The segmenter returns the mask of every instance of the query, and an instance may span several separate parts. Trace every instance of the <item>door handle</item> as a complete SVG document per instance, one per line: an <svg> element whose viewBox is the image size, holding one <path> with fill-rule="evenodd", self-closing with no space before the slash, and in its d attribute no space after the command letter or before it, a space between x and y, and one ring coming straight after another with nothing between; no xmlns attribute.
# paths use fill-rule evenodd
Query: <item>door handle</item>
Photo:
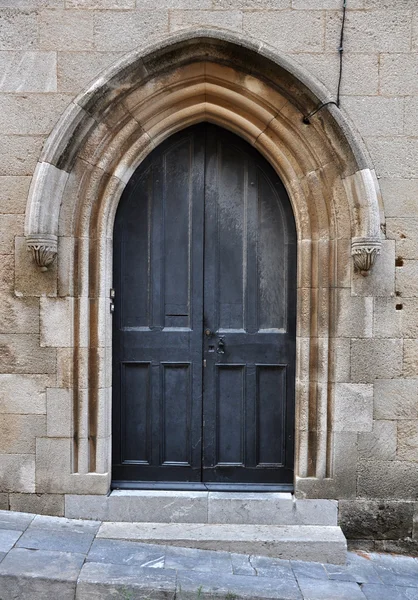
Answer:
<svg viewBox="0 0 418 600"><path fill-rule="evenodd" d="M218 342L217 351L218 354L224 354L225 352L225 345L224 338L221 337Z"/></svg>

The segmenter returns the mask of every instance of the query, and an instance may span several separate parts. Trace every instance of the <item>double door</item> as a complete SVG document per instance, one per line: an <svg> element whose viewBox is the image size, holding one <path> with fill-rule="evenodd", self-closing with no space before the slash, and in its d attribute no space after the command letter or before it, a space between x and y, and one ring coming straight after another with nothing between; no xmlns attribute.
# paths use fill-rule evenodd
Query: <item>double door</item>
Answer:
<svg viewBox="0 0 418 600"><path fill-rule="evenodd" d="M114 274L115 304L113 338L113 479L115 487L140 487L148 484L205 487L232 489L272 485L290 486L293 480L296 280L296 235L293 215L286 191L271 166L251 147L237 136L206 122L177 133L152 152L133 175L124 192L116 216L114 234Z"/></svg>

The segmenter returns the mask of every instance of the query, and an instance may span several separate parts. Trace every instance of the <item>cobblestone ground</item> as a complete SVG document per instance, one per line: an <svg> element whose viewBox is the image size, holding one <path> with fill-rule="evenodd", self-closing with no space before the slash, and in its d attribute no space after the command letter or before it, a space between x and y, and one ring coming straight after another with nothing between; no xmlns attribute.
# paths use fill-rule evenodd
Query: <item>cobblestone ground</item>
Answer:
<svg viewBox="0 0 418 600"><path fill-rule="evenodd" d="M230 600L241 598L267 598L282 600L418 600L418 558L372 553L349 553L346 566L269 558L264 557L139 543L120 540L95 538L102 523L95 521L84 521L5 511L0 511L0 600L45 600L50 598L86 600L112 599L131 600L142 598L196 600L215 597Z"/></svg>

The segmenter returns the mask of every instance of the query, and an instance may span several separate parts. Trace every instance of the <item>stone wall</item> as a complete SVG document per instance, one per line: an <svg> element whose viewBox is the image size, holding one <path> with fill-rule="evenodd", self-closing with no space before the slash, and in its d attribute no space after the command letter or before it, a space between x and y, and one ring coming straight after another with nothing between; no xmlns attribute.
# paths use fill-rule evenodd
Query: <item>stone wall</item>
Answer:
<svg viewBox="0 0 418 600"><path fill-rule="evenodd" d="M335 94L338 75L338 45L341 16L341 0L0 0L0 459L0 507L63 515L66 486L50 485L48 467L54 460L65 473L73 457L67 428L72 416L71 397L65 390L71 387L72 322L67 290L57 288L57 266L42 275L32 267L24 242L24 217L29 185L44 142L67 105L103 70L130 51L177 31L210 28L256 39L299 64ZM335 469L348 472L339 485L327 489L311 477L298 481L298 494L339 497L343 524L350 538L373 540L411 539L403 545L414 545L413 521L418 490L418 206L418 8L415 0L382 0L348 0L341 105L364 141L379 179L385 217L382 252L370 277L362 279L348 271L346 287L339 289L336 297L335 350L338 365L331 433L341 440L334 457ZM105 487L85 490L81 479L76 491L80 493L104 493Z"/></svg>

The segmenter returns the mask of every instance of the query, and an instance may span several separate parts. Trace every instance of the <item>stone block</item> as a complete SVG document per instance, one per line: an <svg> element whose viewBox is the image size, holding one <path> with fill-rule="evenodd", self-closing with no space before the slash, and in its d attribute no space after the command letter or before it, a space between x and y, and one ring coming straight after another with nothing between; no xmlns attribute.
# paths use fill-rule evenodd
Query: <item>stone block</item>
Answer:
<svg viewBox="0 0 418 600"><path fill-rule="evenodd" d="M93 519L102 521L108 519L109 513L109 500L108 496L91 495L65 494L65 516L70 519Z"/></svg>
<svg viewBox="0 0 418 600"><path fill-rule="evenodd" d="M412 531L414 507L414 503L410 502L377 501L351 500L348 501L340 500L339 505L339 523L348 539L394 539L407 537L411 537Z"/></svg>
<svg viewBox="0 0 418 600"><path fill-rule="evenodd" d="M107 9L122 10L126 10L135 8L135 0L66 0L66 9L75 9L79 8L84 10L87 9L94 9L103 10Z"/></svg>
<svg viewBox="0 0 418 600"><path fill-rule="evenodd" d="M418 493L418 463L407 461L360 461L358 468L358 496L364 498L394 500L416 500Z"/></svg>
<svg viewBox="0 0 418 600"><path fill-rule="evenodd" d="M386 217L418 218L418 204L416 201L418 194L418 179L399 179L381 178L379 181L383 199L385 212Z"/></svg>
<svg viewBox="0 0 418 600"><path fill-rule="evenodd" d="M8 510L9 508L9 494L5 493L0 493L0 510Z"/></svg>
<svg viewBox="0 0 418 600"><path fill-rule="evenodd" d="M414 96L415 97L405 97L404 100L405 104L404 117L404 133L407 135L414 136L417 130L418 122L417 113L418 115L418 97Z"/></svg>
<svg viewBox="0 0 418 600"><path fill-rule="evenodd" d="M404 298L402 297L388 298L381 297L374 300L375 307L374 314L374 337L383 337L394 338L399 337L404 338L404 342L410 338L418 338L418 299L414 298Z"/></svg>
<svg viewBox="0 0 418 600"><path fill-rule="evenodd" d="M418 82L416 77L416 73L418 68L418 53L394 53L388 54L382 53L380 57L380 94L387 96L413 96L418 94Z"/></svg>
<svg viewBox="0 0 418 600"><path fill-rule="evenodd" d="M31 374L54 373L56 369L56 352L54 348L41 348L39 342L39 336L27 334L0 334L0 373L20 373Z"/></svg>
<svg viewBox="0 0 418 600"><path fill-rule="evenodd" d="M188 523L207 522L208 500L207 493L192 492L133 490L114 490L108 500L108 516L105 520L120 521L130 521Z"/></svg>
<svg viewBox="0 0 418 600"><path fill-rule="evenodd" d="M0 50L32 50L37 48L38 44L38 23L36 11L21 11L16 7L16 3L12 3L14 8L3 8L3 2L0 6Z"/></svg>
<svg viewBox="0 0 418 600"><path fill-rule="evenodd" d="M403 120L404 110L404 99L395 97L385 98L380 96L344 97L343 104L344 108L347 112L358 129L359 133L363 136L386 136L402 134L404 130L404 124Z"/></svg>
<svg viewBox="0 0 418 600"><path fill-rule="evenodd" d="M330 381L337 382L350 382L350 362L351 340L347 338L335 338L331 340L331 346L333 350L333 363L330 364Z"/></svg>
<svg viewBox="0 0 418 600"><path fill-rule="evenodd" d="M348 53L360 50L364 52L408 52L410 48L410 38L411 16L410 11L396 8L381 10L373 10L368 12L360 11L347 11L344 42L344 50ZM341 25L341 11L329 11L326 17L326 49L337 51Z"/></svg>
<svg viewBox="0 0 418 600"><path fill-rule="evenodd" d="M159 11L152 10L146 11L138 11L129 13L129 19L126 18L126 13L118 11L108 11L98 12L95 17L94 36L95 48L99 51L125 51L140 47L146 41L148 44L157 31L160 35L168 31L168 11L163 10ZM78 50L83 49L79 47Z"/></svg>
<svg viewBox="0 0 418 600"><path fill-rule="evenodd" d="M117 52L58 52L58 91L78 93L96 76L104 69L116 62L124 54Z"/></svg>
<svg viewBox="0 0 418 600"><path fill-rule="evenodd" d="M305 10L306 9L316 9L339 10L341 7L341 3L337 0L291 0L291 4L293 9ZM353 0L350 4L350 9L359 9L363 8L363 0Z"/></svg>
<svg viewBox="0 0 418 600"><path fill-rule="evenodd" d="M26 203L30 182L30 177L17 176L4 176L0 178L0 213L9 214L25 214Z"/></svg>
<svg viewBox="0 0 418 600"><path fill-rule="evenodd" d="M42 136L30 136L0 135L0 175L11 176L32 176L34 170L41 151L42 145L44 140Z"/></svg>
<svg viewBox="0 0 418 600"><path fill-rule="evenodd" d="M72 440L68 438L38 438L36 441L36 493L59 494L67 494L71 493L78 494L108 494L110 482L108 473L72 473L71 465L72 451Z"/></svg>
<svg viewBox="0 0 418 600"><path fill-rule="evenodd" d="M377 258L375 263L369 275L365 277L358 273L356 273L352 269L352 291L353 295L364 296L393 296L395 293L395 242L392 240L384 240L382 243L381 253Z"/></svg>
<svg viewBox="0 0 418 600"><path fill-rule="evenodd" d="M338 598L350 600L363 600L364 596L358 584L352 581L335 581L317 580L309 578L299 577L298 580L299 587L305 598L316 600L321 600L327 598Z"/></svg>
<svg viewBox="0 0 418 600"><path fill-rule="evenodd" d="M243 20L243 31L261 41L267 42L277 49L289 52L304 52L308 47L310 52L321 52L324 48L324 20L322 11L313 10L304 12L296 11L257 11L244 13Z"/></svg>
<svg viewBox="0 0 418 600"><path fill-rule="evenodd" d="M374 53L366 54L354 53L344 56L344 77L342 81L341 88L342 102L344 107L346 99L350 96L370 96L378 94L378 54ZM330 90L334 90L339 74L339 59L336 52L313 53L302 53L292 56L293 59L314 75ZM310 0L316 3L317 5L317 0Z"/></svg>
<svg viewBox="0 0 418 600"><path fill-rule="evenodd" d="M15 237L15 292L17 296L57 296L57 265L56 261L50 266L46 272L41 272L33 260L30 252L27 251L26 241L24 237Z"/></svg>
<svg viewBox="0 0 418 600"><path fill-rule="evenodd" d="M404 260L403 265L396 268L396 289L402 297L418 297L418 260Z"/></svg>
<svg viewBox="0 0 418 600"><path fill-rule="evenodd" d="M242 31L243 21L243 16L241 11L237 10L214 10L216 11L205 10L201 11L197 10L172 10L170 13L170 31L175 31L186 28L195 27L225 27L229 30L235 30Z"/></svg>
<svg viewBox="0 0 418 600"><path fill-rule="evenodd" d="M418 166L416 162L416 158L418 151L418 140L412 137L402 136L372 137L370 136L365 138L366 145L369 151L377 172L380 177L418 178Z"/></svg>
<svg viewBox="0 0 418 600"><path fill-rule="evenodd" d="M2 214L0 217L0 254L13 254L14 250L14 244L15 236L19 236L23 234L24 216L15 214Z"/></svg>
<svg viewBox="0 0 418 600"><path fill-rule="evenodd" d="M174 546L241 553L300 560L316 560L321 556L321 561L339 564L346 560L346 546L345 539L339 527L327 526L295 526L223 524L221 525L200 523L188 524L186 529L182 523L115 523L111 522L102 524L97 535L97 539L122 539L170 545Z"/></svg>
<svg viewBox="0 0 418 600"><path fill-rule="evenodd" d="M407 378L418 378L418 340L412 340L404 339L403 362L403 376Z"/></svg>
<svg viewBox="0 0 418 600"><path fill-rule="evenodd" d="M28 9L51 8L64 8L65 0L1 0L1 7L9 8L10 7L21 9Z"/></svg>
<svg viewBox="0 0 418 600"><path fill-rule="evenodd" d="M399 420L397 424L397 458L400 460L404 460L418 462L418 421Z"/></svg>
<svg viewBox="0 0 418 600"><path fill-rule="evenodd" d="M0 329L1 333L39 333L39 301L35 298L17 298L13 295L0 293L0 304L1 308L0 317Z"/></svg>
<svg viewBox="0 0 418 600"><path fill-rule="evenodd" d="M373 428L371 432L360 433L358 437L358 451L360 459L371 460L395 460L396 456L397 438L397 431L396 422L392 421L373 421Z"/></svg>
<svg viewBox="0 0 418 600"><path fill-rule="evenodd" d="M386 420L407 420L418 419L418 405L417 401L418 393L418 380L414 379L378 379L374 384L374 418Z"/></svg>
<svg viewBox="0 0 418 600"><path fill-rule="evenodd" d="M25 414L37 414L41 415L46 413L46 396L45 391L47 387L55 384L55 377L52 375L36 375L14 374L0 374L0 412L4 413Z"/></svg>
<svg viewBox="0 0 418 600"><path fill-rule="evenodd" d="M44 436L46 433L46 417L43 415L28 415L2 414L0 417L0 453L9 454L30 454L35 452L35 438Z"/></svg>
<svg viewBox="0 0 418 600"><path fill-rule="evenodd" d="M0 490L3 492L12 492L33 493L35 490L35 457L31 454L9 454L7 455L0 455Z"/></svg>
<svg viewBox="0 0 418 600"><path fill-rule="evenodd" d="M41 346L54 347L71 347L73 334L73 298L52 298L42 297L40 303L40 322Z"/></svg>
<svg viewBox="0 0 418 600"><path fill-rule="evenodd" d="M364 296L352 296L350 289L342 289L336 291L337 303L337 337L372 337L373 310L373 298Z"/></svg>
<svg viewBox="0 0 418 600"><path fill-rule="evenodd" d="M18 93L29 92L57 92L57 61L55 52L47 52L27 51L25 52L4 52L0 54L0 71L3 75L0 81L0 92Z"/></svg>
<svg viewBox="0 0 418 600"><path fill-rule="evenodd" d="M16 511L27 512L42 515L47 515L64 516L64 495L56 494L29 494L14 493L9 494L10 508L11 511Z"/></svg>
<svg viewBox="0 0 418 600"><path fill-rule="evenodd" d="M396 241L396 256L405 259L418 259L418 218L412 218L386 218L386 234L388 238Z"/></svg>
<svg viewBox="0 0 418 600"><path fill-rule="evenodd" d="M48 598L58 598L62 600L74 600L76 584L84 559L83 555L64 553L65 552L34 551L21 548L13 548L0 565L0 575L2 583L2 592L5 598L30 598L34 600L40 600Z"/></svg>
<svg viewBox="0 0 418 600"><path fill-rule="evenodd" d="M174 600L176 587L176 572L172 570L145 568L139 569L135 566L89 563L83 565L77 584L77 600L108 600L126 595L136 598L144 598L151 597L155 600Z"/></svg>
<svg viewBox="0 0 418 600"><path fill-rule="evenodd" d="M402 367L403 351L402 340L394 339L353 339L351 345L351 378L352 382L365 383L373 383L374 380L380 378L392 378L399 377L402 372Z"/></svg>
<svg viewBox="0 0 418 600"><path fill-rule="evenodd" d="M161 9L165 10L170 9L186 9L205 10L213 8L238 8L236 5L238 4L237 0L229 0L230 4L231 2L236 6L221 6L222 0L164 0L164 3L156 5L154 0L136 0L136 8L142 10L150 10ZM275 2L282 1L288 2L290 0L255 0L262 3L271 1ZM225 0L225 4L229 1ZM246 0L250 2L252 0Z"/></svg>
<svg viewBox="0 0 418 600"><path fill-rule="evenodd" d="M230 492L224 493L209 492L208 523L220 523L290 525L337 525L337 503L331 500L322 500L308 499L293 501L290 494L265 494L259 493L235 494Z"/></svg>
<svg viewBox="0 0 418 600"><path fill-rule="evenodd" d="M72 433L72 427L73 423L72 414L73 407L71 390L55 388L49 388L47 391L47 402L46 433L47 437L71 437Z"/></svg>
<svg viewBox="0 0 418 600"><path fill-rule="evenodd" d="M372 430L373 408L373 386L369 384L336 383L335 388L334 411L334 431L346 431L369 432Z"/></svg>
<svg viewBox="0 0 418 600"><path fill-rule="evenodd" d="M39 25L40 47L41 50L68 51L72 50L76 51L89 50L93 49L93 14L89 11L63 10L45 10L41 12Z"/></svg>
<svg viewBox="0 0 418 600"><path fill-rule="evenodd" d="M2 255L0 263L0 293L4 292L10 294L14 294L14 257L11 255Z"/></svg>
<svg viewBox="0 0 418 600"><path fill-rule="evenodd" d="M22 135L48 135L58 119L72 99L72 95L60 94L0 94L0 128L3 134Z"/></svg>

